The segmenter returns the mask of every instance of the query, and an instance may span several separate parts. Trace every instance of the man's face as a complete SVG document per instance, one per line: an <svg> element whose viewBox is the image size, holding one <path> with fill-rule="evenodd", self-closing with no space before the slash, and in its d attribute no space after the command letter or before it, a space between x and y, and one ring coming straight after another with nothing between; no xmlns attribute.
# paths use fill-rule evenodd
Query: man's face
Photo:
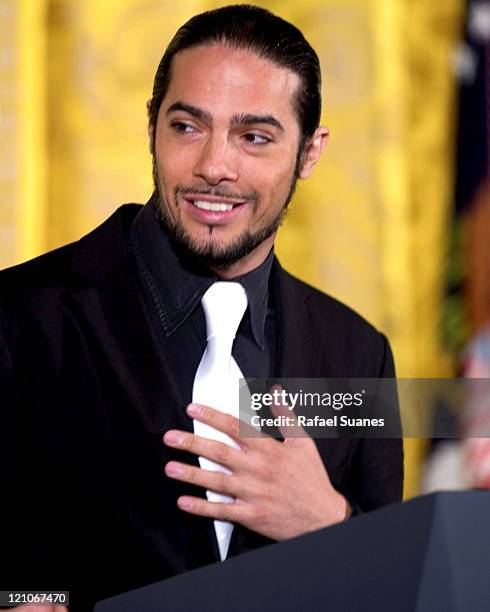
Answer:
<svg viewBox="0 0 490 612"><path fill-rule="evenodd" d="M259 249L270 249L285 209L294 189L300 133L300 128L292 105L299 80L294 73L250 52L214 44L185 50L174 57L171 83L159 110L155 136L154 174L160 199L160 216L176 241L207 265L219 267L226 267Z"/></svg>

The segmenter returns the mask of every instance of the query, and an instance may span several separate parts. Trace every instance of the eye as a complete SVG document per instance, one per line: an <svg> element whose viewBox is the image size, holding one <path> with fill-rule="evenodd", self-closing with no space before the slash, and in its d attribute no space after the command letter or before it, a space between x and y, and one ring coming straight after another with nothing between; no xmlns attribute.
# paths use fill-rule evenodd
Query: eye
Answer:
<svg viewBox="0 0 490 612"><path fill-rule="evenodd" d="M171 128L175 131L180 134L191 134L195 132L195 127L192 125L188 123L180 121L176 121L171 123Z"/></svg>
<svg viewBox="0 0 490 612"><path fill-rule="evenodd" d="M254 133L245 133L244 137L247 143L253 146L262 146L267 144L271 142L271 138L265 136L260 134Z"/></svg>

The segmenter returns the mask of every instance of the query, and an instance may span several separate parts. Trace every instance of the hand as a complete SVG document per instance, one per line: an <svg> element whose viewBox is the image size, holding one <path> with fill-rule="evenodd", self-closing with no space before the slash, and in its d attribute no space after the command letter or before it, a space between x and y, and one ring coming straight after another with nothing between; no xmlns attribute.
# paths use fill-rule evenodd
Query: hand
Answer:
<svg viewBox="0 0 490 612"><path fill-rule="evenodd" d="M231 474L204 470L198 467L175 461L167 462L165 472L168 477L195 485L235 498L234 503L215 503L198 497L182 496L177 499L177 506L186 512L215 519L237 523L272 539L281 540L297 536L345 520L350 514L350 507L347 501L332 485L314 442L298 424L283 433L296 437L285 437L284 443L261 434L249 427L253 437L239 437L239 427L248 428L236 418L206 406L191 404L186 408L189 416L227 434L241 447L233 448L224 443L199 437L189 432L174 430L166 431L163 440L165 444L209 459L229 469ZM271 407L275 415L285 414L285 408L276 405Z"/></svg>

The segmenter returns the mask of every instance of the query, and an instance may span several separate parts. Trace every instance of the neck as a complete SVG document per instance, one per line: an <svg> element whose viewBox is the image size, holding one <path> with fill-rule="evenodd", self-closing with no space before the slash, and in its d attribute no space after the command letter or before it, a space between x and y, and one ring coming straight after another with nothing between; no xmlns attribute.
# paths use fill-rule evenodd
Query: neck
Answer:
<svg viewBox="0 0 490 612"><path fill-rule="evenodd" d="M250 253L238 261L226 267L214 267L210 270L223 280L231 280L248 273L260 266L266 259L274 243L275 234L263 242Z"/></svg>

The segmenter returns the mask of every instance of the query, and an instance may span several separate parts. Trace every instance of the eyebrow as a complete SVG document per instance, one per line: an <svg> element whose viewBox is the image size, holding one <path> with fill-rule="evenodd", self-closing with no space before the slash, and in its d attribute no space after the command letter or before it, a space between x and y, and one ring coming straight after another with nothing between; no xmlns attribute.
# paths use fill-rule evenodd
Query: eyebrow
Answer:
<svg viewBox="0 0 490 612"><path fill-rule="evenodd" d="M194 106L181 102L176 102L169 106L166 112L167 117L171 113L175 111L183 111L199 119L204 121L209 124L212 124L212 115L208 112L204 110Z"/></svg>
<svg viewBox="0 0 490 612"><path fill-rule="evenodd" d="M284 131L284 129L282 125L276 118L271 115L238 114L232 117L231 124L232 126L241 125L248 125L261 123L270 125Z"/></svg>
<svg viewBox="0 0 490 612"><path fill-rule="evenodd" d="M284 132L284 126L272 115L258 115L247 113L242 113L233 116L230 123L231 127L238 126L260 124L268 124ZM170 105L166 112L166 116L175 111L183 111L211 125L213 122L212 115L203 109L179 101Z"/></svg>

